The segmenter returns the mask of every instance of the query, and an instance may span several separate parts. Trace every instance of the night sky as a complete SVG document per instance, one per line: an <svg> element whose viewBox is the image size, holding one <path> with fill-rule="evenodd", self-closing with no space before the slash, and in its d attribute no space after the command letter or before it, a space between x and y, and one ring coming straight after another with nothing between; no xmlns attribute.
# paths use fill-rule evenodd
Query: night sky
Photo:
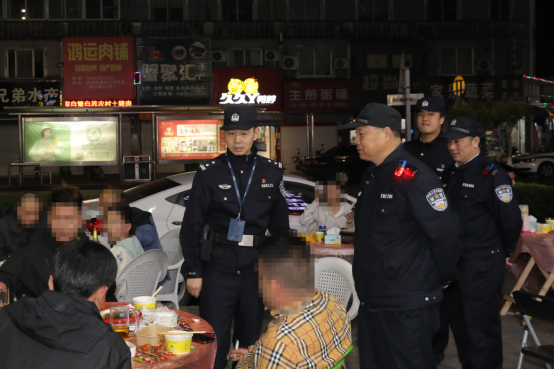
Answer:
<svg viewBox="0 0 554 369"><path fill-rule="evenodd" d="M552 26L552 19L554 16L554 0L537 0L536 5L536 38L537 42L536 47L537 69L535 74L539 77L552 80L554 77L554 34Z"/></svg>

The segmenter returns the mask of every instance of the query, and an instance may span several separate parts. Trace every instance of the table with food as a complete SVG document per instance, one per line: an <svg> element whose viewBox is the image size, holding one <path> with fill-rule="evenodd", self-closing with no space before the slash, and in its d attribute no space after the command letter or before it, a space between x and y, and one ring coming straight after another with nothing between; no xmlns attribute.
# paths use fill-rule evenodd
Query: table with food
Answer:
<svg viewBox="0 0 554 369"><path fill-rule="evenodd" d="M335 257L343 259L347 261L351 264L353 263L354 255L354 246L352 242L354 232L354 228L341 228L339 232L335 230L336 234L329 234L322 232L318 232L304 233L302 234L310 244L311 252L312 256L316 259L326 257Z"/></svg>

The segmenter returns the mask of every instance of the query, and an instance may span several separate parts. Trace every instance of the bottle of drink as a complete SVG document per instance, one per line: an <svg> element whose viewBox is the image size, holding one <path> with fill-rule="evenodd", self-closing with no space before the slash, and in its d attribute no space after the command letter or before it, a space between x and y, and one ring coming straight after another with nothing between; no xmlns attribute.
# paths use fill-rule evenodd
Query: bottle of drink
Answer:
<svg viewBox="0 0 554 369"><path fill-rule="evenodd" d="M98 242L99 244L98 236L98 232L96 227L94 227L93 230L93 241Z"/></svg>
<svg viewBox="0 0 554 369"><path fill-rule="evenodd" d="M326 232L326 226L324 225L320 226L319 227L319 231L322 232Z"/></svg>

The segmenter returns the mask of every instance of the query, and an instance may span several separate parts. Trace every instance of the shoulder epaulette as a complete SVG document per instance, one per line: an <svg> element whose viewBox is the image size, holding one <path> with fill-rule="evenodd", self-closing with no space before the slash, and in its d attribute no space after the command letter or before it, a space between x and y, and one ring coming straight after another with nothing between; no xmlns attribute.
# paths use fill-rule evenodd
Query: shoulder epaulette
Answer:
<svg viewBox="0 0 554 369"><path fill-rule="evenodd" d="M482 172L484 175L488 175L495 176L499 171L494 164L490 163L482 170Z"/></svg>
<svg viewBox="0 0 554 369"><path fill-rule="evenodd" d="M208 161L207 161L204 163L200 164L200 169L203 171L205 171L218 165L219 164L223 163L222 162L220 159L216 158L213 159Z"/></svg>
<svg viewBox="0 0 554 369"><path fill-rule="evenodd" d="M263 157L259 156L262 160L264 162L274 166L280 169L283 169L283 166L281 162L274 161L270 159Z"/></svg>
<svg viewBox="0 0 554 369"><path fill-rule="evenodd" d="M402 177L410 178L411 179L415 178L416 173L420 170L415 166L409 163L405 160L400 160L400 161L396 168L395 173L394 171L395 176Z"/></svg>

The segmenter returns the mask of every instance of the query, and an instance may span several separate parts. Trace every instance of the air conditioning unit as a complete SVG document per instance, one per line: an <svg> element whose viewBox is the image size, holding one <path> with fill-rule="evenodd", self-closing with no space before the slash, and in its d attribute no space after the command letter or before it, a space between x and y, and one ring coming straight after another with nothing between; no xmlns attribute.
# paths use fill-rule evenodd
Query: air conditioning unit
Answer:
<svg viewBox="0 0 554 369"><path fill-rule="evenodd" d="M283 59L283 70L298 70L299 68L299 58L296 56L284 56Z"/></svg>
<svg viewBox="0 0 554 369"><path fill-rule="evenodd" d="M493 62L490 60L478 60L477 65L477 71L479 72L492 71L493 69Z"/></svg>
<svg viewBox="0 0 554 369"><path fill-rule="evenodd" d="M349 69L350 67L350 60L348 59L335 59L334 61L334 65L335 69Z"/></svg>
<svg viewBox="0 0 554 369"><path fill-rule="evenodd" d="M226 63L227 59L227 51L219 50L214 50L216 51L212 51L212 61L218 63Z"/></svg>
<svg viewBox="0 0 554 369"><path fill-rule="evenodd" d="M264 58L265 62L279 62L280 56L280 51L278 50L266 50L264 54Z"/></svg>

